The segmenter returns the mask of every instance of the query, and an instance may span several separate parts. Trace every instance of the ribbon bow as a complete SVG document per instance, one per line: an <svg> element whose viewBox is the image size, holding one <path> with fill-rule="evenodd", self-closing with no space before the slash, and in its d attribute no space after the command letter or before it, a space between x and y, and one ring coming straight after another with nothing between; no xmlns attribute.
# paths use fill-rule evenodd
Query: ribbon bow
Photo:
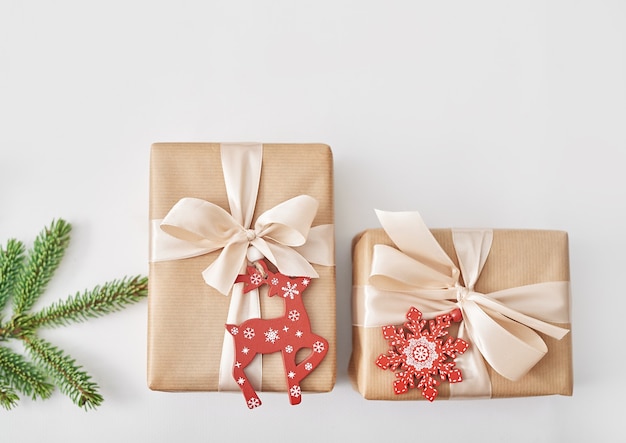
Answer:
<svg viewBox="0 0 626 443"><path fill-rule="evenodd" d="M226 323L238 324L249 318L260 317L260 306L258 290L252 291L244 297L241 285L233 286L237 276L245 268L247 255L251 262L265 257L275 265L282 274L312 277L319 277L311 263L329 266L334 265L334 235L333 224L311 227L318 208L318 202L311 196L299 195L277 205L260 215L251 228L256 205L262 168L263 146L259 144L221 144L221 160L230 213L213 203L197 198L183 198L176 203L162 220L152 220L151 239L151 261L175 260L199 256L221 249L219 256L202 273L206 283L225 295L232 291ZM240 390L230 375L233 358L232 335L225 333L220 365L219 390ZM261 386L261 360L251 363L249 376L255 385Z"/></svg>
<svg viewBox="0 0 626 443"><path fill-rule="evenodd" d="M547 347L535 330L560 340L569 331L546 322L567 323L569 311L569 283L563 281L542 283L512 288L486 294L477 293L474 288L489 254L493 237L492 230L453 230L453 239L460 266L460 271L437 242L417 212L392 212L376 211L382 226L398 249L385 245L374 245L369 285L365 289L364 306L361 310L363 326L378 326L401 323L406 307L414 305L432 317L459 307L463 314L463 321L458 336L466 335L473 345L496 372L511 380L517 380L528 372L547 352ZM468 356L470 372L481 378L488 377L482 359L475 353ZM466 285L460 284L461 275Z"/></svg>
<svg viewBox="0 0 626 443"><path fill-rule="evenodd" d="M260 215L256 221L253 229L248 228L219 206L203 200L194 198L183 198L174 206L160 224L161 230L173 237L186 242L195 252L195 256L222 249L216 260L205 269L202 274L206 283L226 295L229 291L245 261L248 249L251 245L286 275L298 275L310 277L318 277L317 273L308 261L294 249L305 244L319 203L313 198L306 195L300 195L277 205Z"/></svg>

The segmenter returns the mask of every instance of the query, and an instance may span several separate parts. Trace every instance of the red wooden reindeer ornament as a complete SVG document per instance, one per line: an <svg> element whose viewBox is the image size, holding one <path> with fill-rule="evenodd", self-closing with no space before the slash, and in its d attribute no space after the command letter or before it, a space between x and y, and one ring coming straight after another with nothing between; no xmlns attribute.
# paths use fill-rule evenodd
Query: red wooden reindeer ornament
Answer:
<svg viewBox="0 0 626 443"><path fill-rule="evenodd" d="M247 274L239 275L235 281L244 283L244 294L265 284L269 286L268 296L281 295L286 303L283 317L269 319L251 318L238 325L226 324L226 329L234 337L235 353L233 371L233 376L240 388L250 409L260 406L261 402L254 388L250 383L244 370L257 354L282 353L290 403L293 405L301 403L301 393L300 382L318 366L328 352L328 341L312 332L309 318L302 300L302 294L312 279L305 277L288 277L280 273L271 273L264 261L258 261L260 268L247 266ZM296 364L296 353L303 348L309 348L312 352L302 361Z"/></svg>

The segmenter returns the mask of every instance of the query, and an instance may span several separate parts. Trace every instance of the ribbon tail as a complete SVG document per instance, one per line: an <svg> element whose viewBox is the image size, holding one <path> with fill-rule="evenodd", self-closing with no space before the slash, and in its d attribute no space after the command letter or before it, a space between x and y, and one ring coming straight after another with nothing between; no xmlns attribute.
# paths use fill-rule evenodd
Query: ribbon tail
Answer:
<svg viewBox="0 0 626 443"><path fill-rule="evenodd" d="M226 323L239 325L244 321L250 318L260 318L260 303L259 290L255 289L245 294L243 292L243 284L235 284L232 289L231 300L227 316ZM233 366L235 362L235 348L233 336L225 330L220 363L218 391L239 391L240 387L233 378ZM258 354L246 368L246 374L253 386L262 387L262 358Z"/></svg>
<svg viewBox="0 0 626 443"><path fill-rule="evenodd" d="M237 276L244 267L246 263L245 259L248 246L248 242L234 242L225 246L216 260L202 272L205 282L217 290L224 295L228 294Z"/></svg>
<svg viewBox="0 0 626 443"><path fill-rule="evenodd" d="M450 383L450 394L451 398L491 398L492 390L490 379L486 364L477 347L470 344L470 347L462 354L456 356L456 365L462 372L462 383ZM471 342L467 329L464 322L461 322L457 336L467 342Z"/></svg>
<svg viewBox="0 0 626 443"><path fill-rule="evenodd" d="M484 311L473 301L465 300L462 304L463 315L470 337L472 344L478 348L485 359L493 369L505 378L515 381L525 375L548 352L547 347L539 335L529 328L502 315L495 313L489 315Z"/></svg>

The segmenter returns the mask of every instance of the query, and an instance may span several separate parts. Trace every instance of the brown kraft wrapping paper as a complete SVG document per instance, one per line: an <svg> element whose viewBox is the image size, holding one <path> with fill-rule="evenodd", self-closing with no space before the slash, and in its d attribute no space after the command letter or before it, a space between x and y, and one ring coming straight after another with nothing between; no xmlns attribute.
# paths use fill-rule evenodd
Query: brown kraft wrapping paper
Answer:
<svg viewBox="0 0 626 443"><path fill-rule="evenodd" d="M162 391L217 391L220 358L230 297L225 296L206 284L201 275L203 270L216 259L220 251L191 258L150 263L149 275L148 322L148 353L147 376L149 389ZM151 147L149 220L162 219L177 201L184 197L195 197L211 202L229 211L229 207L222 169L219 143L157 143ZM261 177L253 221L266 210L290 198L303 194L312 196L320 203L312 226L334 223L333 189L333 162L331 148L322 144L264 144ZM336 378L335 266L313 265L319 275L304 294L303 298L314 332L329 340L329 352L318 368L303 380L301 386L303 391L325 392L332 390ZM283 391L287 388L281 354L275 353L263 356L262 386L255 389L266 391ZM277 297L269 298L263 290L260 295L262 318L281 317L284 313L284 302Z"/></svg>
<svg viewBox="0 0 626 443"><path fill-rule="evenodd" d="M494 230L492 248L475 288L477 292L486 293L508 288L537 283L556 281L569 281L569 258L567 233L560 231L532 230ZM492 387L492 398L549 395L557 394L571 396L573 387L571 324L556 324L571 330L561 341L539 333L548 348L548 352L525 376L514 382L502 377L487 365ZM379 400L424 400L419 389L409 389L408 393L397 395L393 393L394 371L379 369L374 363L378 356L387 352L389 346L382 334L382 328L353 326L353 349L349 367L349 375L354 386L366 399ZM377 244L395 246L383 229L370 229L356 236L353 242L353 283L355 287L367 285L372 262L373 247ZM451 231L447 229L431 229L433 236L458 268L458 262L453 244ZM443 381L438 388L439 394L438 399L450 398L449 383ZM451 335L454 336L455 330L451 328Z"/></svg>

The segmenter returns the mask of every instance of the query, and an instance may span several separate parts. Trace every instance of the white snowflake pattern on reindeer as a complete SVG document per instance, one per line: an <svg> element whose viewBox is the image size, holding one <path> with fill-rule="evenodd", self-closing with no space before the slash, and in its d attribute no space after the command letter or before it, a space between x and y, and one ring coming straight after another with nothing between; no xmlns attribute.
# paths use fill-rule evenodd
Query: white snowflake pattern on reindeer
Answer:
<svg viewBox="0 0 626 443"><path fill-rule="evenodd" d="M286 292L284 292L283 297L285 298L290 297L288 298L294 299L294 295L299 295L300 292L297 289L297 285L296 283L292 284L291 282L287 281L285 287L281 287L281 289Z"/></svg>
<svg viewBox="0 0 626 443"><path fill-rule="evenodd" d="M278 330L275 330L271 328L269 328L264 334L266 338L265 341L268 342L274 343L281 338L279 336L278 334Z"/></svg>
<svg viewBox="0 0 626 443"><path fill-rule="evenodd" d="M255 332L253 328L247 327L243 332L244 337L247 339L251 339L255 336Z"/></svg>
<svg viewBox="0 0 626 443"><path fill-rule="evenodd" d="M319 341L316 341L313 345L313 351L317 353L319 353L323 352L325 348L323 343Z"/></svg>
<svg viewBox="0 0 626 443"><path fill-rule="evenodd" d="M290 388L290 395L293 397L299 397L301 394L301 389L299 385L295 385Z"/></svg>
<svg viewBox="0 0 626 443"><path fill-rule="evenodd" d="M255 397L251 398L250 398L247 403L249 408L252 409L257 407L261 404L259 399Z"/></svg>
<svg viewBox="0 0 626 443"><path fill-rule="evenodd" d="M257 273L255 273L250 276L250 282L256 286L257 286L261 283L262 279L262 278L261 274Z"/></svg>

